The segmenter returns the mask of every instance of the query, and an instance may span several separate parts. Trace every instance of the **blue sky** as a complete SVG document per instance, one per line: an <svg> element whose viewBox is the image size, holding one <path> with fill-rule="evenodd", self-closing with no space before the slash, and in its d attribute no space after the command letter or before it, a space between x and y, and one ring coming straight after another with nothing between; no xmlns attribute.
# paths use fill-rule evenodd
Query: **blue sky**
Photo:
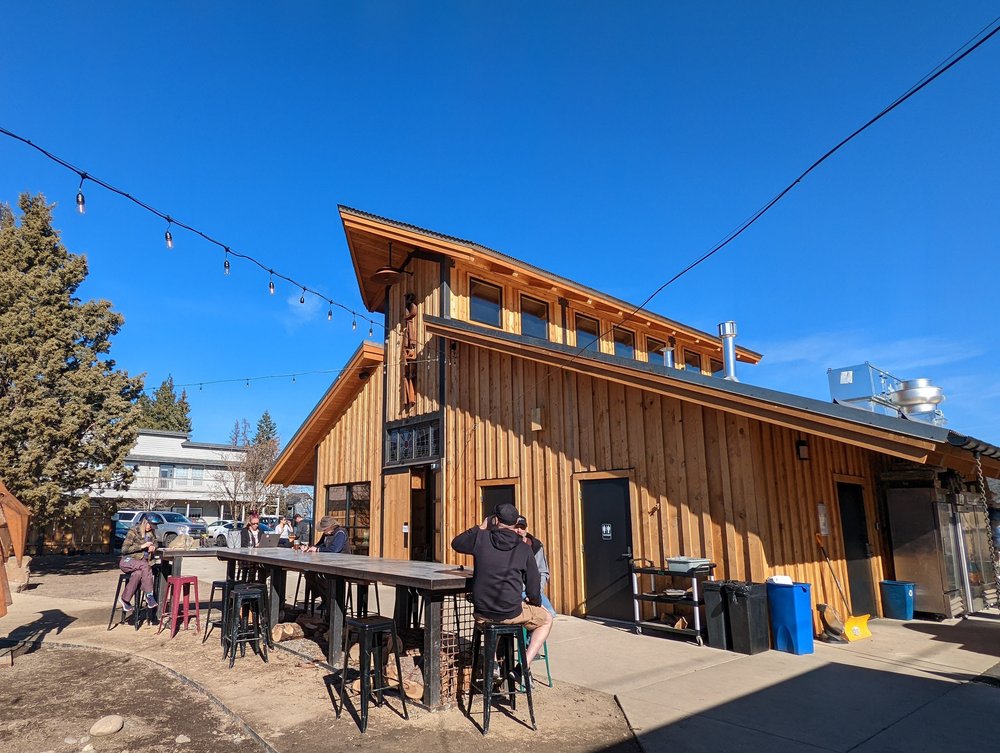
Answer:
<svg viewBox="0 0 1000 753"><path fill-rule="evenodd" d="M822 153L909 87L997 15L995 3L970 2L628 4L590 3L199 3L20 3L6 9L0 59L0 124L349 307L362 305L335 206L341 203L478 242L636 303L744 220ZM765 354L761 366L740 370L743 381L828 400L826 368L869 361L904 378L929 377L945 389L950 427L1000 443L1000 343L995 322L1000 267L996 221L1000 147L1000 38L994 39L829 160L735 243L654 299L652 310L711 332L725 318L738 321L741 344ZM78 179L25 146L0 137L0 200L13 202L20 191L41 192L58 204L54 220L70 250L88 255L91 273L80 294L109 299L127 320L111 351L120 366L156 385L169 373L178 384L296 372L299 377L188 388L196 440L225 442L234 420L272 412L284 440L289 439L331 381L333 375L304 373L338 369L368 331L317 301L298 304L301 291L279 284L277 296L267 296L267 275L236 260L227 279L220 250L178 229L172 252L163 246L164 223L94 185L87 189L86 216L73 207Z"/></svg>

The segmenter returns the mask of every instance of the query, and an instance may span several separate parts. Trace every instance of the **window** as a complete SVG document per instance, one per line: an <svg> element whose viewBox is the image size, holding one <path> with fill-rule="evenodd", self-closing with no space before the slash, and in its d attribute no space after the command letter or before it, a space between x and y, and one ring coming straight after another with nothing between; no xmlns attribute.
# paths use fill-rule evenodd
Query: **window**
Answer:
<svg viewBox="0 0 1000 753"><path fill-rule="evenodd" d="M649 363L659 366L666 366L667 362L666 358L667 344L664 342L656 340L652 338L647 338L646 341Z"/></svg>
<svg viewBox="0 0 1000 753"><path fill-rule="evenodd" d="M516 505L515 500L515 484L502 484L500 485L490 485L481 487L481 500L483 519L493 514L494 509L501 504L507 503Z"/></svg>
<svg viewBox="0 0 1000 753"><path fill-rule="evenodd" d="M338 524L346 529L350 540L352 554L369 555L370 527L370 511L371 487L369 482L358 483L336 485L327 487L326 514L334 517Z"/></svg>
<svg viewBox="0 0 1000 753"><path fill-rule="evenodd" d="M635 336L632 332L615 327L614 334L614 352L617 357L632 359L635 357Z"/></svg>
<svg viewBox="0 0 1000 753"><path fill-rule="evenodd" d="M711 357L710 362L710 372L713 377L725 377L725 370L723 362Z"/></svg>
<svg viewBox="0 0 1000 753"><path fill-rule="evenodd" d="M526 296L521 296L521 334L527 336L548 339L548 304Z"/></svg>
<svg viewBox="0 0 1000 753"><path fill-rule="evenodd" d="M684 353L684 364L686 370L701 373L701 353L685 350Z"/></svg>
<svg viewBox="0 0 1000 753"><path fill-rule="evenodd" d="M576 314L575 318L576 340L576 348L594 352L600 352L599 329L599 321L580 314Z"/></svg>
<svg viewBox="0 0 1000 753"><path fill-rule="evenodd" d="M172 481L176 470L174 464L160 464L159 469L159 476L158 487L161 489L170 489L173 485Z"/></svg>
<svg viewBox="0 0 1000 753"><path fill-rule="evenodd" d="M395 427L387 429L385 435L385 459L386 465L397 465L434 458L440 455L440 433L438 421L426 421L419 424Z"/></svg>
<svg viewBox="0 0 1000 753"><path fill-rule="evenodd" d="M501 288L475 279L470 279L470 320L475 321L499 328L501 324L502 292Z"/></svg>

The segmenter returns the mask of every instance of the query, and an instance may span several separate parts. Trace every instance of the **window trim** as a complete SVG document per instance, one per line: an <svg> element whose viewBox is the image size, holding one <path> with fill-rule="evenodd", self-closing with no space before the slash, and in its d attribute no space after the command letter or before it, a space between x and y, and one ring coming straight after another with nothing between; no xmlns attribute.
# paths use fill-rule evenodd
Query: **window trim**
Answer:
<svg viewBox="0 0 1000 753"><path fill-rule="evenodd" d="M484 279L470 274L468 280L468 313L469 321L496 329L502 330L504 322L504 308L505 286ZM473 313L473 286L477 283L497 290L499 297L497 305L498 311L498 323L485 322L474 318Z"/></svg>

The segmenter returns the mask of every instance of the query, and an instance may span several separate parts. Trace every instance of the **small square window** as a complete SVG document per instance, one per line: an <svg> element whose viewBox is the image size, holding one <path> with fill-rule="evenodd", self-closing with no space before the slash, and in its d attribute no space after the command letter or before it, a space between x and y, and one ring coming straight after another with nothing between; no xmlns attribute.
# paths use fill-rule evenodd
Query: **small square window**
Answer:
<svg viewBox="0 0 1000 753"><path fill-rule="evenodd" d="M589 317L577 313L575 318L576 340L576 348L594 352L600 352L599 325L598 321Z"/></svg>
<svg viewBox="0 0 1000 753"><path fill-rule="evenodd" d="M635 335L630 331L617 328L614 331L614 352L617 357L632 359L635 357Z"/></svg>
<svg viewBox="0 0 1000 753"><path fill-rule="evenodd" d="M470 320L475 321L499 328L501 324L502 292L501 288L475 279L470 279Z"/></svg>
<svg viewBox="0 0 1000 753"><path fill-rule="evenodd" d="M692 351L685 350L684 357L685 370L692 371L699 373L701 372L701 364L702 358L700 353Z"/></svg>
<svg viewBox="0 0 1000 753"><path fill-rule="evenodd" d="M549 316L548 305L544 302L525 296L521 296L521 334L527 336L548 339L548 322Z"/></svg>
<svg viewBox="0 0 1000 753"><path fill-rule="evenodd" d="M666 357L667 343L651 338L647 338L646 342L648 358L648 363L660 366L666 366L667 362Z"/></svg>

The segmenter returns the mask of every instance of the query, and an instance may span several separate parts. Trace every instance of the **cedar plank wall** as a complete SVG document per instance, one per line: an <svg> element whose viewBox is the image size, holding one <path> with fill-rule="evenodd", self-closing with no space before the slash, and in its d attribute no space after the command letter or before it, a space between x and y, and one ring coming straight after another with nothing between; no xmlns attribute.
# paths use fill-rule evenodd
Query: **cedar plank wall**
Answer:
<svg viewBox="0 0 1000 753"><path fill-rule="evenodd" d="M873 583L882 579L883 539L875 529L876 477L886 458L873 452L614 383L460 343L447 369L445 493L446 504L445 541L480 520L477 480L512 479L518 484L517 503L546 547L553 574L549 596L561 613L582 612L581 520L573 473L629 469L638 498L632 498L633 545L636 555L660 562L669 555L707 556L717 563L716 577L761 580L778 572L812 584L814 600L843 606L812 536L818 528L816 503L826 502L830 524L829 550L842 583L847 584L836 494L836 480L863 483L873 556ZM542 409L542 431L532 432L526 418L536 406ZM807 438L811 459L802 462L795 454L795 441Z"/></svg>
<svg viewBox="0 0 1000 753"><path fill-rule="evenodd" d="M371 481L371 517L370 550L375 557L381 545L380 532L382 488L381 479L381 432L383 375L381 367L375 367L363 386L320 443L318 449L316 486L317 514L322 517L326 510L325 489L326 485ZM359 378L355 375L344 375L348 378Z"/></svg>
<svg viewBox="0 0 1000 753"><path fill-rule="evenodd" d="M412 259L406 269L414 275L403 274L398 282L392 286L388 297L387 334L385 361L388 367L386 400L387 404L386 420L390 422L397 420L435 412L439 410L438 391L439 375L436 344L428 341L423 322L423 314L438 316L440 312L440 267L438 263L419 259ZM414 292L418 309L417 324L417 342L416 405L409 411L402 410L402 379L401 354L402 330L399 323L406 292Z"/></svg>

